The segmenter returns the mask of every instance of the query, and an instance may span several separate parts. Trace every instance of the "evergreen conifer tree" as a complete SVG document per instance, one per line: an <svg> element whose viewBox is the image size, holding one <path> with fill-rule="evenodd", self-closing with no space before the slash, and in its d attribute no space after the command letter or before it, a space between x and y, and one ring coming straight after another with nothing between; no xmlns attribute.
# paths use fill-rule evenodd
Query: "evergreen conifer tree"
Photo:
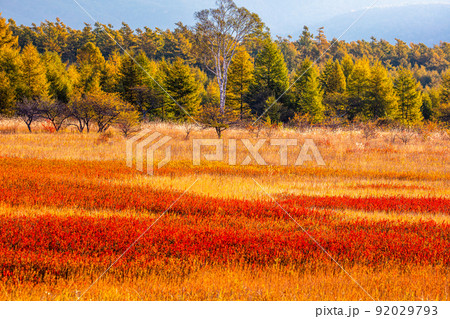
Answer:
<svg viewBox="0 0 450 319"><path fill-rule="evenodd" d="M254 68L252 59L246 50L243 48L238 51L233 59L229 72L227 89L228 93L227 104L231 106L239 115L240 120L250 117L250 106L246 103L245 98L248 93L251 84L253 80L253 74Z"/></svg>
<svg viewBox="0 0 450 319"><path fill-rule="evenodd" d="M414 124L422 120L423 117L421 113L422 99L417 80L413 76L413 75L410 71L403 68L400 68L397 76L394 83L397 96L398 106L398 116L401 121L406 124Z"/></svg>
<svg viewBox="0 0 450 319"><path fill-rule="evenodd" d="M298 81L294 84L294 98L296 102L296 111L309 115L315 123L323 120L324 107L322 103L323 95L320 85L317 67L316 68L308 58L301 63L296 72L295 77Z"/></svg>
<svg viewBox="0 0 450 319"><path fill-rule="evenodd" d="M36 48L32 44L28 44L22 51L20 59L20 73L18 87L19 98L24 98L47 97L49 93L49 86L46 75L46 70L45 65L40 56Z"/></svg>

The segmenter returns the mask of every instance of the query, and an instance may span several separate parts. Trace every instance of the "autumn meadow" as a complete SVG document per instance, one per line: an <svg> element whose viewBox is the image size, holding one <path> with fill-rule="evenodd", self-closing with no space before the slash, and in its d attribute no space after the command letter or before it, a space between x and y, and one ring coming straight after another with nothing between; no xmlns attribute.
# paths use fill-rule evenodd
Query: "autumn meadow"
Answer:
<svg viewBox="0 0 450 319"><path fill-rule="evenodd" d="M450 204L448 155L449 137L445 131L415 132L407 143L393 137L405 133L376 131L370 139L365 138L362 131L314 129L303 132L285 129L272 132L264 130L259 134L302 139L314 138L327 165L322 168L310 162L301 167L230 166L218 162L195 167L187 156L192 146L192 139L185 140L185 127L161 123L149 124L148 128L172 134L171 148L175 160L151 176L127 167L124 159L125 138L116 131L106 135L94 133L81 135L75 132L49 133L37 125L35 134L27 134L25 125L9 122L1 122L2 129L16 124L16 134L0 134L0 174L1 264L0 298L4 300L171 300L372 300L448 300ZM167 208L168 210L132 248L91 287L94 282ZM228 138L255 137L249 131L231 130L225 133ZM191 138L214 138L214 130L202 130L191 132ZM277 148L266 147L265 158L276 157ZM188 187L188 193L172 204ZM246 157L243 150L237 159Z"/></svg>
<svg viewBox="0 0 450 319"><path fill-rule="evenodd" d="M70 27L59 18L27 26L0 16L0 300L7 301L195 301L202 300L327 301L361 300L422 301L450 300L449 278L450 250L450 43L442 42L433 46L380 39L353 41L326 38L326 29L311 30L304 26L295 37L275 37L257 14L236 5L232 0L217 0L215 8L195 12L195 25L189 26L179 22L171 29L142 27L135 30L124 22L118 26L91 21L80 28ZM144 132L160 134L171 139L154 153L154 163L135 152L133 158L127 158L127 143ZM224 160L211 160L212 146L202 146L198 164L194 160L196 140L207 140L224 144ZM301 145L308 141L316 147L317 153L305 153L297 166ZM137 170L139 160L155 164L153 173ZM285 164L280 159L283 140L290 143ZM264 164L248 151L249 144L264 160Z"/></svg>

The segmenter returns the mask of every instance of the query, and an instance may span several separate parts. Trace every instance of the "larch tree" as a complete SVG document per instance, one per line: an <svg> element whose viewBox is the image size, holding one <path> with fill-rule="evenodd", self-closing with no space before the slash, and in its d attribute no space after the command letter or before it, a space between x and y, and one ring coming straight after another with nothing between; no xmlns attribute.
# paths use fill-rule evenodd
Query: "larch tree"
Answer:
<svg viewBox="0 0 450 319"><path fill-rule="evenodd" d="M11 115L13 112L13 108L15 100L16 82L18 74L18 49L17 51L18 43L18 37L14 36L9 24L4 18L2 18L0 12L0 91L0 114L4 114Z"/></svg>
<svg viewBox="0 0 450 319"><path fill-rule="evenodd" d="M350 55L348 55L348 54L344 56L341 63L342 70L347 81L348 81L349 77L352 72L354 67L354 63L353 60Z"/></svg>
<svg viewBox="0 0 450 319"><path fill-rule="evenodd" d="M102 53L105 58L110 58L111 54L113 54L118 48L116 41L121 44L123 41L118 31L113 29L112 25L107 25L101 24L97 22L92 32L95 34L95 43L98 47Z"/></svg>
<svg viewBox="0 0 450 319"><path fill-rule="evenodd" d="M369 83L369 89L367 93L369 117L373 119L384 118L394 119L397 115L398 107L397 100L394 89L393 83L386 70L378 61L371 69L371 75Z"/></svg>
<svg viewBox="0 0 450 319"><path fill-rule="evenodd" d="M349 101L348 106L346 112L348 118L352 120L356 117L367 119L369 116L367 109L367 95L370 88L370 81L371 71L369 61L366 59L361 59L356 61L352 71L348 78L347 85L347 90L349 97Z"/></svg>
<svg viewBox="0 0 450 319"><path fill-rule="evenodd" d="M220 99L220 91L217 82L213 80L212 80L207 84L206 89L203 95L203 99L202 100L203 104L217 105L219 103Z"/></svg>
<svg viewBox="0 0 450 319"><path fill-rule="evenodd" d="M289 71L289 72L294 71L298 63L299 53L295 45L291 40L291 38L289 35L287 38L283 38L278 36L276 41L278 46L282 53Z"/></svg>
<svg viewBox="0 0 450 319"><path fill-rule="evenodd" d="M448 69L442 76L441 86L440 93L440 99L442 103L446 104L450 104L450 69Z"/></svg>
<svg viewBox="0 0 450 319"><path fill-rule="evenodd" d="M421 93L419 87L419 85L417 81L409 70L402 68L400 68L394 82L395 91L397 95L398 109L398 116L399 120L405 124L414 124L421 121L423 117L421 113L422 99Z"/></svg>
<svg viewBox="0 0 450 319"><path fill-rule="evenodd" d="M112 93L119 90L119 75L121 70L122 64L122 58L117 51L113 51L109 56L107 61L105 63L105 67L103 70L101 78L101 86L103 91Z"/></svg>
<svg viewBox="0 0 450 319"><path fill-rule="evenodd" d="M133 29L126 23L122 21L122 26L119 30L119 35L120 33L123 43L123 47L127 50L133 50L136 48L138 41Z"/></svg>
<svg viewBox="0 0 450 319"><path fill-rule="evenodd" d="M4 71L0 70L0 80L1 78L0 85L0 114L5 115L12 115L13 113L13 109L15 98L15 89L10 80L9 79L8 75Z"/></svg>
<svg viewBox="0 0 450 319"><path fill-rule="evenodd" d="M45 65L40 56L36 48L32 44L28 44L22 51L20 59L20 68L19 97L20 98L48 97L49 84L48 84Z"/></svg>
<svg viewBox="0 0 450 319"><path fill-rule="evenodd" d="M238 47L248 38L263 27L257 14L250 13L247 9L238 7L232 0L217 0L215 9L208 9L196 12L195 16L197 21L195 28L196 34L198 38L198 43L205 58L205 65L215 76L219 86L220 94L220 102L219 106L221 114L225 113L226 98L229 68Z"/></svg>
<svg viewBox="0 0 450 319"><path fill-rule="evenodd" d="M440 101L439 118L442 121L446 122L450 122L450 69L448 69L442 76L442 80L438 97Z"/></svg>
<svg viewBox="0 0 450 319"><path fill-rule="evenodd" d="M346 89L346 79L341 67L338 61L334 61L330 58L325 65L320 77L320 81L325 94L334 93L344 93Z"/></svg>
<svg viewBox="0 0 450 319"><path fill-rule="evenodd" d="M310 56L313 48L313 41L314 37L307 26L304 26L303 29L302 33L296 43L297 44L297 48L300 54L300 58L305 59L305 58Z"/></svg>
<svg viewBox="0 0 450 319"><path fill-rule="evenodd" d="M138 29L136 30L138 35L139 47L151 58L155 59L161 51L164 45L163 36L156 30L154 31L148 27L144 27L144 30Z"/></svg>
<svg viewBox="0 0 450 319"><path fill-rule="evenodd" d="M238 111L240 120L243 120L250 116L250 108L248 104L245 100L245 98L249 91L250 86L253 81L253 75L254 69L253 60L245 49L241 48L234 57L230 67L228 82L229 81L227 89L229 105L234 109Z"/></svg>
<svg viewBox="0 0 450 319"><path fill-rule="evenodd" d="M78 50L77 55L77 61L78 69L80 76L80 81L77 88L83 92L92 92L100 90L100 85L101 75L105 66L105 60L99 48L94 44L88 41L82 48Z"/></svg>
<svg viewBox="0 0 450 319"><path fill-rule="evenodd" d="M17 80L18 80L20 64L20 53L18 45L17 46L18 37L13 37L10 28L10 24L5 23L4 19L0 18L0 70L6 73L12 85L16 85Z"/></svg>
<svg viewBox="0 0 450 319"><path fill-rule="evenodd" d="M326 111L326 115L334 117L337 116L342 117L345 113L345 108L348 102L346 92L346 79L340 64L339 64L338 60L334 61L330 58L325 65L321 73L320 80L321 85L324 92L324 98L323 102L325 106Z"/></svg>
<svg viewBox="0 0 450 319"><path fill-rule="evenodd" d="M330 45L327 39L324 31L324 27L321 27L318 29L318 33L316 37L315 38L316 41L315 42L318 52L316 54L318 55L314 58L320 58L323 54L324 56L326 52Z"/></svg>
<svg viewBox="0 0 450 319"><path fill-rule="evenodd" d="M323 116L324 108L322 103L323 95L319 80L319 76L317 68L309 59L305 59L296 70L295 77L298 81L294 85L293 93L297 112L309 115L313 122L319 122L323 120Z"/></svg>
<svg viewBox="0 0 450 319"><path fill-rule="evenodd" d="M1 12L0 15L0 50L8 49L13 48L17 48L18 44L18 37L13 35L13 33L9 26L9 23L6 23L6 19L1 17Z"/></svg>

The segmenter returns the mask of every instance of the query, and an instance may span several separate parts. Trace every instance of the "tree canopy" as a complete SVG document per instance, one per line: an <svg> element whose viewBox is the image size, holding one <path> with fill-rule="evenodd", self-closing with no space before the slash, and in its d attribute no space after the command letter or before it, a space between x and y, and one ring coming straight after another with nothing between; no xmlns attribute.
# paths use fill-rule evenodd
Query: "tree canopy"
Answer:
<svg viewBox="0 0 450 319"><path fill-rule="evenodd" d="M310 30L306 25L298 37L273 37L258 16L244 8L240 8L231 0L218 0L215 8L196 12L196 25L189 27L179 21L171 31L146 27L134 30L125 22L117 28L111 25L87 24L80 30L71 28L58 19L28 26L18 25L11 19L7 21L0 16L0 114L9 116L20 115L28 121L50 117L43 110L48 106L57 107L51 114L67 106L70 114L70 125L77 124L80 131L87 129L94 123L103 126L94 111L85 105L87 101L103 98L122 111L112 122L120 120L127 133L129 128L125 120L159 119L175 121L204 121L214 124L218 132L238 121L248 121L263 116L273 122L287 122L306 115L312 123L332 122L336 117L343 121L367 121L379 119L389 119L405 125L417 125L424 121L439 121L447 124L450 117L450 44L443 42L433 47L422 44L408 44L398 38L394 44L382 39L361 40L352 42L326 39L326 29ZM32 114L37 105L40 113L38 117ZM24 109L31 113L31 117L23 116Z"/></svg>

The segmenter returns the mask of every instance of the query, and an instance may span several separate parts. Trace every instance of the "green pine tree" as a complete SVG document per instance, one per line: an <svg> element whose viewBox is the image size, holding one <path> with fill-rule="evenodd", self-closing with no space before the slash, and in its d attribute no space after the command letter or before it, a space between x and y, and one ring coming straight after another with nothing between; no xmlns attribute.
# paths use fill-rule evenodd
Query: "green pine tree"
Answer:
<svg viewBox="0 0 450 319"><path fill-rule="evenodd" d="M166 95L165 98L166 118L178 120L186 120L190 118L189 115L193 117L197 116L199 112L201 98L200 97L201 90L200 86L197 82L193 71L188 65L184 64L182 58L178 58L171 64L167 64L163 65L164 73L164 86L170 97Z"/></svg>
<svg viewBox="0 0 450 319"><path fill-rule="evenodd" d="M42 57L43 60L46 67L46 72L47 80L49 84L49 93L51 97L65 103L69 103L69 97L72 91L72 82L67 72L66 64L62 62L60 56L54 52L45 52Z"/></svg>
<svg viewBox="0 0 450 319"><path fill-rule="evenodd" d="M270 126L273 123L279 123L281 119L281 112L282 104L276 100L275 96L271 96L266 100L265 104L266 110L267 108L267 112L265 115L265 121L266 125Z"/></svg>
<svg viewBox="0 0 450 319"><path fill-rule="evenodd" d="M316 66L308 59L305 59L301 64L296 71L295 76L298 80L294 85L294 98L296 102L296 112L307 114L311 117L314 122L319 122L323 120L324 112L324 107L322 103L323 93L320 87L318 71Z"/></svg>
<svg viewBox="0 0 450 319"><path fill-rule="evenodd" d="M425 120L434 120L435 116L435 111L433 107L433 103L430 95L428 92L424 92L422 95L422 99L421 112L424 119Z"/></svg>
<svg viewBox="0 0 450 319"><path fill-rule="evenodd" d="M107 63L105 75L103 83L105 89L109 87L112 92L115 90L119 91L124 100L135 105L143 118L149 118L156 117L165 118L165 108L164 101L166 94L162 89L159 84L164 82L164 77L163 73L157 62L149 60L145 54L141 51L138 55L127 55L117 62L111 61ZM167 65L164 61L160 65ZM118 73L113 71L118 69ZM117 86L114 88L114 83Z"/></svg>
<svg viewBox="0 0 450 319"><path fill-rule="evenodd" d="M142 52L137 55L132 54L124 56L121 62L119 72L118 84L118 88L121 93L123 98L130 103L134 103L133 89L140 86L147 85L151 86L153 84L149 75L152 72L149 68L150 62L143 52ZM151 76L155 76L152 73Z"/></svg>
<svg viewBox="0 0 450 319"><path fill-rule="evenodd" d="M257 114L261 114L265 111L267 99L271 96L280 97L287 90L289 86L288 71L282 54L277 45L270 39L265 39L262 49L255 59L254 81L250 87L249 94L249 99L254 112ZM278 102L283 103L284 98Z"/></svg>
<svg viewBox="0 0 450 319"><path fill-rule="evenodd" d="M338 61L333 62L333 60L331 59L327 61L321 75L320 80L324 93L324 94L335 93L344 93L346 89L346 79L341 67Z"/></svg>
<svg viewBox="0 0 450 319"><path fill-rule="evenodd" d="M409 69L400 68L397 76L394 82L395 90L397 94L398 108L398 119L405 124L414 124L422 120L421 108L422 104L422 99L418 83ZM431 99L430 102L431 105Z"/></svg>

